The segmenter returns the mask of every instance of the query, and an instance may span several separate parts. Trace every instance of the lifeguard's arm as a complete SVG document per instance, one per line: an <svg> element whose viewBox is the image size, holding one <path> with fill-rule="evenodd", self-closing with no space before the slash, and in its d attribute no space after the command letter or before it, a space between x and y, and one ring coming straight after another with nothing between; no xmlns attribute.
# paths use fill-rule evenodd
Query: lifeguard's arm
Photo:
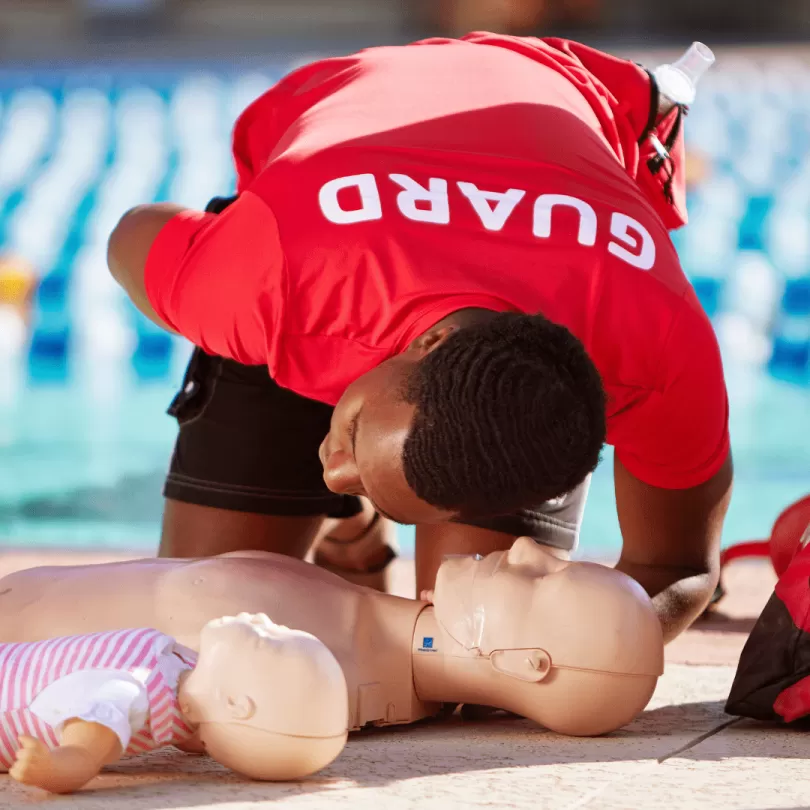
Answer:
<svg viewBox="0 0 810 810"><path fill-rule="evenodd" d="M121 219L111 235L108 244L108 266L113 277L123 288L136 307L153 322L169 332L176 332L158 316L148 299L145 288L145 270L149 252L156 238L162 229L173 217L188 209L172 204L162 203L135 207L127 212Z"/></svg>
<svg viewBox="0 0 810 810"><path fill-rule="evenodd" d="M100 772L103 767L119 759L123 752L123 746L117 733L104 725L79 719L68 720L64 726L59 747L51 751L42 741L29 737L20 737L21 748L16 753L16 760L8 774L17 781L53 793L70 793L80 789Z"/></svg>
<svg viewBox="0 0 810 810"><path fill-rule="evenodd" d="M284 293L285 260L274 214L263 198L248 190L219 214L192 210L169 204L146 205L133 209L122 218L109 239L108 262L112 274L140 310L158 325L185 337L208 353L250 364L266 364L274 328L280 322Z"/></svg>
<svg viewBox="0 0 810 810"><path fill-rule="evenodd" d="M614 480L618 516L623 539L623 550L617 567L637 580L650 593L662 624L665 641L670 641L689 626L707 606L719 580L721 530L729 504L733 477L729 433L729 407L720 350L711 324L700 306L686 299L669 332L668 341L660 354L661 376L659 388L649 394L634 412L628 408L615 445Z"/></svg>
<svg viewBox="0 0 810 810"><path fill-rule="evenodd" d="M719 471L705 483L685 490L662 489L648 485L632 475L617 458L613 464L617 508L623 539L623 549L616 568L632 577L643 586L651 597L662 624L665 642L670 641L691 625L707 606L719 580L721 531L731 494L733 473L730 455Z"/></svg>

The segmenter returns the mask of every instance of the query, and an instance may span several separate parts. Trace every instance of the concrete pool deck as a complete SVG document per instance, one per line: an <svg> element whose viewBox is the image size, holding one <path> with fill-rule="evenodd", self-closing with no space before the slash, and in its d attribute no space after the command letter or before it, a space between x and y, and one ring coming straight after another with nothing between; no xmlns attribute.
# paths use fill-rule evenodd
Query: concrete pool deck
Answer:
<svg viewBox="0 0 810 810"><path fill-rule="evenodd" d="M771 592L774 576L766 563L742 561L730 566L725 580L729 594L715 615L702 621L667 648L667 670L648 709L629 727L600 739L572 739L552 734L526 721L498 716L479 722L465 722L457 717L405 728L379 729L353 735L343 753L330 767L303 783L274 785L244 782L206 759L168 751L130 760L109 769L80 795L52 798L0 776L0 809L15 810L43 804L79 810L165 810L350 807L354 810L378 810L498 807L562 810L665 807L669 810L704 807L755 810L810 807L810 735L734 719L722 712L739 652L755 619ZM99 555L7 554L0 555L0 574L33 565L99 561ZM395 571L394 590L407 594L412 570L404 560Z"/></svg>

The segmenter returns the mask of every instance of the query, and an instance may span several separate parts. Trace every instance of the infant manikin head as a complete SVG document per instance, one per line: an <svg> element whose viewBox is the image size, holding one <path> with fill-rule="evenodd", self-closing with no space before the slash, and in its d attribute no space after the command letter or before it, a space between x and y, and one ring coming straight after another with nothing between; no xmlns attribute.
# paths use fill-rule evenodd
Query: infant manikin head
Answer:
<svg viewBox="0 0 810 810"><path fill-rule="evenodd" d="M634 580L611 568L592 563L559 560L529 538L519 538L508 552L497 552L484 557L448 558L439 569L432 599L437 622L458 646L455 656L489 663L484 674L478 669L475 682L485 681L485 691L474 696L475 701L495 705L532 719L553 730L572 735L598 735L625 725L645 707L663 670L663 639L660 624L647 594Z"/></svg>
<svg viewBox="0 0 810 810"><path fill-rule="evenodd" d="M209 622L201 631L198 663L179 688L180 707L188 720L199 726L199 738L207 753L223 765L252 779L265 780L291 780L304 777L326 766L336 758L346 744L348 720L348 693L344 674L336 659L324 644L311 634L276 625L265 615L242 614Z"/></svg>

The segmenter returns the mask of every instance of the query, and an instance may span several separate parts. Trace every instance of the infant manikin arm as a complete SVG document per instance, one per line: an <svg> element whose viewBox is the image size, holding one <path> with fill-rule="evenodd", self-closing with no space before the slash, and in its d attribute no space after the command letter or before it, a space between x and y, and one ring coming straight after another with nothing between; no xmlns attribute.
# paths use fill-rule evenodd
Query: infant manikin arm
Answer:
<svg viewBox="0 0 810 810"><path fill-rule="evenodd" d="M30 737L20 737L21 748L17 751L16 760L8 774L17 781L54 793L69 793L78 790L98 774L104 766L120 758L124 750L118 734L106 726L99 723L78 719L72 719L65 723L58 748L51 750L40 740Z"/></svg>
<svg viewBox="0 0 810 810"><path fill-rule="evenodd" d="M8 773L16 780L55 793L68 793L79 789L97 774L103 766L120 758L128 746L133 732L138 730L145 724L148 711L148 700L144 686L125 672L79 671L57 680L36 697L30 709L40 719L55 729L60 736L60 746L52 751L40 740L30 737L21 737L15 763Z"/></svg>

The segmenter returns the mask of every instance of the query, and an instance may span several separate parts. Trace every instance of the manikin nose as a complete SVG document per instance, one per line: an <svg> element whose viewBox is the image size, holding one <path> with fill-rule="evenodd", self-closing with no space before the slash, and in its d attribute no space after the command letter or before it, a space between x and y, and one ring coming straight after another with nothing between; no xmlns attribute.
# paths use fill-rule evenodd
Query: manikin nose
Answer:
<svg viewBox="0 0 810 810"><path fill-rule="evenodd" d="M508 552L508 561L515 565L530 565L543 568L549 573L554 573L565 567L568 563L555 556L541 545L529 537L519 537Z"/></svg>

